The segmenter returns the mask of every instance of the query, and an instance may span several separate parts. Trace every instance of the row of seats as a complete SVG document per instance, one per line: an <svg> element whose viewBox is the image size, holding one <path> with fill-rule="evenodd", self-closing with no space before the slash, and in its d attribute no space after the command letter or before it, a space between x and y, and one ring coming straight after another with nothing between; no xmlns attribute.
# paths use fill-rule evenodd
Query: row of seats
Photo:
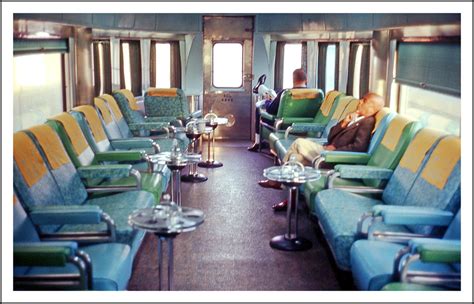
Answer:
<svg viewBox="0 0 474 304"><path fill-rule="evenodd" d="M170 177L170 170L165 166L154 163L148 155L170 150L172 141L181 141L181 145L186 145L188 140L177 136L171 138L167 129L171 121L156 116L154 121L145 121L145 117L131 107L132 101L121 105L120 99L133 95L128 90L120 90L111 95L103 95L94 99L95 109L92 105L77 106L67 113L62 113L48 119L47 123L14 133L14 289L74 289L119 290L126 289L132 270L133 261L146 233L131 228L128 223L128 214L137 209L150 207L160 202L161 195L167 188ZM137 121L127 120L127 115L142 117ZM152 130L159 134L150 136ZM173 117L177 121L183 117Z"/></svg>
<svg viewBox="0 0 474 304"><path fill-rule="evenodd" d="M322 170L322 179L307 183L300 188L311 215L316 219L326 239L338 267L342 270L351 271L357 288L367 290L397 290L421 288L460 288L460 138L430 129L422 127L420 123L384 108L376 115L376 122L368 152L324 151L313 163L316 168L330 165L331 170ZM331 114L331 118L322 123L294 123L285 131L273 132L269 137L272 149L280 161L293 141L303 134L314 141L324 143L330 127L356 108L358 100L338 92L328 92L320 110ZM408 283L422 283L422 285L404 284ZM406 283L400 284L400 279Z"/></svg>

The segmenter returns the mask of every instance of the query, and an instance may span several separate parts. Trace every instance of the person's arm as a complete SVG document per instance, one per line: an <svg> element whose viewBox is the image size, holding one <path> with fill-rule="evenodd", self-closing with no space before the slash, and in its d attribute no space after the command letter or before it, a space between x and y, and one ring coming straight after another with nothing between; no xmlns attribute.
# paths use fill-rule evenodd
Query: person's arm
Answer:
<svg viewBox="0 0 474 304"><path fill-rule="evenodd" d="M284 89L277 94L277 95L266 107L267 114L268 113L274 115L276 115L278 112L279 105L281 97L282 93L283 95Z"/></svg>
<svg viewBox="0 0 474 304"><path fill-rule="evenodd" d="M344 146L336 147L336 150L340 151L344 151L363 152L367 151L370 141L371 137L371 133L374 127L375 123L375 117L368 117L361 120L358 127L357 132L352 143Z"/></svg>

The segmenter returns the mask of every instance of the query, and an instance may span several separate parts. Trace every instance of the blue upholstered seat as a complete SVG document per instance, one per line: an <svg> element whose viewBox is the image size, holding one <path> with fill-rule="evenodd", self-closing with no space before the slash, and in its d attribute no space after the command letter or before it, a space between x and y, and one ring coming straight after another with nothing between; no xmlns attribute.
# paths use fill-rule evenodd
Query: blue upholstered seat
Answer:
<svg viewBox="0 0 474 304"><path fill-rule="evenodd" d="M401 279L405 280L410 278L400 278L398 273L401 269L396 266L398 254L406 245L376 240L359 240L354 243L350 251L352 269L354 281L358 289L365 290L379 290L390 282L397 282ZM448 274L454 275L460 272L460 263L451 263L429 262L422 259L414 262L409 266L409 271L420 271L429 273ZM442 242L451 245L456 245L456 240L460 241L460 212L458 211L445 234ZM420 243L435 244L439 246L441 244L436 240L413 240L410 244ZM431 280L430 284L435 286L442 283ZM414 252L407 252L406 255L410 255ZM457 287L450 286L452 289ZM451 243L449 240L455 240Z"/></svg>
<svg viewBox="0 0 474 304"><path fill-rule="evenodd" d="M391 205L428 207L455 212L459 209L460 201L460 142L459 138L452 136L441 137L427 128L418 133L410 144L393 174L388 174L389 180L380 200L371 198L337 189L329 189L319 192L313 203L313 214L317 217L338 265L342 269L350 269L349 249L358 236L356 231L359 220L363 214L373 212L373 208L377 205ZM438 231L431 225L406 225L388 228L384 223L379 223L373 230L383 231L394 229L400 232L410 231L416 233L432 234ZM365 171L354 171L352 175L357 175L357 172L367 174ZM351 170L357 166L350 166ZM364 170L368 169L362 166Z"/></svg>
<svg viewBox="0 0 474 304"><path fill-rule="evenodd" d="M14 207L14 283L15 289L49 289L54 287L45 285L41 287L28 287L20 284L22 276L30 276L30 283L32 276L39 275L56 275L79 274L79 270L72 263L67 263L63 266L47 266L43 261L52 258L53 252L49 256L44 252L50 249L56 249L65 248L73 252L69 253L73 256L80 250L84 251L90 257L92 268L92 283L90 287L94 290L125 290L132 272L132 257L129 245L114 243L107 243L78 247L75 242L41 242L40 238L30 219L28 217L20 202L15 200ZM75 286L74 288L89 288L87 281L85 286ZM54 289L70 289L73 287L63 286ZM38 256L35 252L39 252L43 250L42 256ZM31 257L23 251L30 250ZM26 262L25 259L30 266L25 266ZM22 258L17 258L22 254Z"/></svg>

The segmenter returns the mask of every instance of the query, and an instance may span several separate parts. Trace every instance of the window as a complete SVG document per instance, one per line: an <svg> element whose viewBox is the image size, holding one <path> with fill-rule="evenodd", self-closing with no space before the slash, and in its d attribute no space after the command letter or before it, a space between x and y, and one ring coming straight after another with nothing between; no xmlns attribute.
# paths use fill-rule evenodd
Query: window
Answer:
<svg viewBox="0 0 474 304"><path fill-rule="evenodd" d="M446 42L433 43L419 42L402 42L397 45L396 63L394 69L395 82L392 86L392 94L398 102L398 112L418 120L425 126L456 135L460 134L461 103L460 96L460 43Z"/></svg>
<svg viewBox="0 0 474 304"><path fill-rule="evenodd" d="M214 87L237 88L242 87L243 69L243 46L239 43L217 43L213 45L212 81Z"/></svg>
<svg viewBox="0 0 474 304"><path fill-rule="evenodd" d="M360 98L368 92L369 79L370 63L370 43L351 43L350 49L349 62L349 71L347 89L347 94L351 95L357 98Z"/></svg>
<svg viewBox="0 0 474 304"><path fill-rule="evenodd" d="M154 57L151 62L154 62L154 70L153 68L154 75L152 84L154 87L165 88L169 88L171 85L171 50L170 43L155 43ZM152 53L153 56L153 50Z"/></svg>
<svg viewBox="0 0 474 304"><path fill-rule="evenodd" d="M142 96L141 66L140 41L121 41L121 53L120 51L121 67L120 71L121 73L121 87L132 91L135 96Z"/></svg>
<svg viewBox="0 0 474 304"><path fill-rule="evenodd" d="M93 77L95 93L96 96L99 96L105 93L112 93L111 63L111 54L110 45L109 41L94 41L92 45L93 53Z"/></svg>
<svg viewBox="0 0 474 304"><path fill-rule="evenodd" d="M283 88L293 88L293 71L296 69L301 68L302 64L302 44L301 43L297 44L285 44L284 51L283 62Z"/></svg>
<svg viewBox="0 0 474 304"><path fill-rule="evenodd" d="M63 98L63 78L62 65L63 57L61 53L40 53L38 54L31 54L14 56L13 62L14 76L14 131L21 130L45 122L47 118L64 111Z"/></svg>
<svg viewBox="0 0 474 304"><path fill-rule="evenodd" d="M337 89L338 85L339 54L339 48L338 44L334 43L319 43L318 68L318 87L324 90L325 93Z"/></svg>

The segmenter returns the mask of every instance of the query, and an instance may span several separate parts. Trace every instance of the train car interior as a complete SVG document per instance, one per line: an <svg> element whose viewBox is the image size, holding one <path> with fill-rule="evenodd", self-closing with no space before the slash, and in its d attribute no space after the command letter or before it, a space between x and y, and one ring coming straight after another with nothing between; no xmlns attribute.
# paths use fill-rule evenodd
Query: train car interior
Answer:
<svg viewBox="0 0 474 304"><path fill-rule="evenodd" d="M472 186L472 131L472 3L381 3L241 2L224 4L191 2L161 3L106 2L101 4L85 3L32 4L2 3L2 169L2 288L6 300L57 300L115 301L319 301L472 300Z"/></svg>

